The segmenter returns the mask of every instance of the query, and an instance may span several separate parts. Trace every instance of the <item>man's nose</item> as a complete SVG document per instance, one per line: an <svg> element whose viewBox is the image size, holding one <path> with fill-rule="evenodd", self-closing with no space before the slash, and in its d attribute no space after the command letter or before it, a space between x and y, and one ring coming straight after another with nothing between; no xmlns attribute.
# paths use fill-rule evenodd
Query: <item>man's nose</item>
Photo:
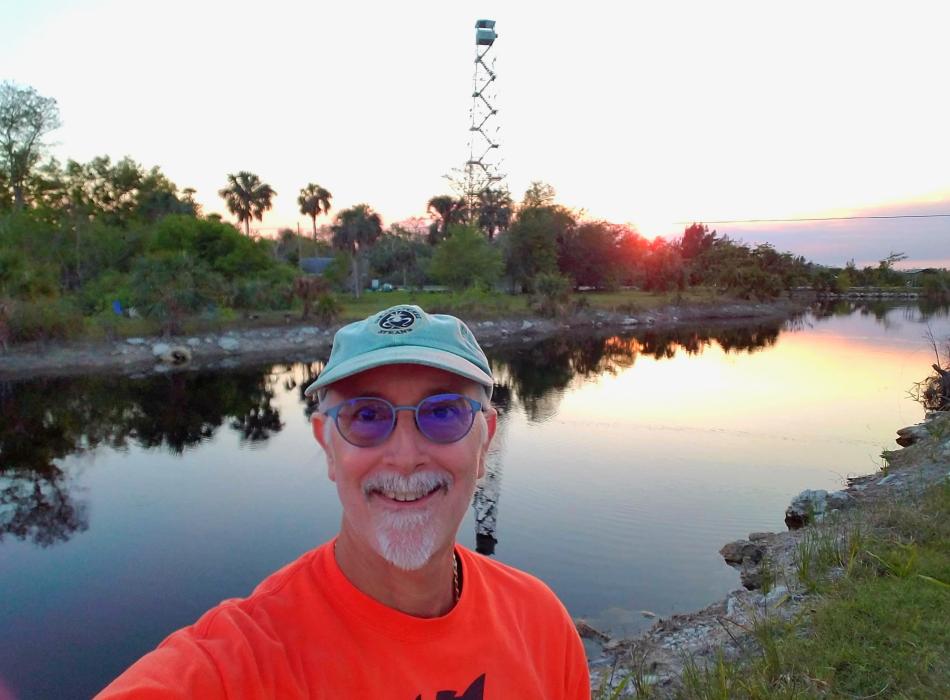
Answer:
<svg viewBox="0 0 950 700"><path fill-rule="evenodd" d="M426 439L416 427L414 410L402 409L396 412L396 423L389 439L386 443L390 458L397 467L402 468L413 469L425 461L425 447Z"/></svg>

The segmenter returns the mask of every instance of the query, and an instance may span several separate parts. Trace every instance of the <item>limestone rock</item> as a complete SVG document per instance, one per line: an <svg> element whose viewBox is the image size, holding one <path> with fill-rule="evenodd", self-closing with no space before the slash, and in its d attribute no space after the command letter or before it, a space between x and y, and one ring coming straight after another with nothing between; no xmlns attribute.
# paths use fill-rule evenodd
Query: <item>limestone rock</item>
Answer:
<svg viewBox="0 0 950 700"><path fill-rule="evenodd" d="M218 346L223 349L227 351L234 351L238 349L240 345L239 341L235 338L231 337L223 337L218 340Z"/></svg>
<svg viewBox="0 0 950 700"><path fill-rule="evenodd" d="M185 346L172 346L159 356L160 360L168 365L181 365L189 363L192 358L191 350Z"/></svg>
<svg viewBox="0 0 950 700"><path fill-rule="evenodd" d="M823 519L828 507L828 492L824 490L806 490L794 498L786 510L785 517L786 526L790 529L799 529L811 521L819 522Z"/></svg>
<svg viewBox="0 0 950 700"><path fill-rule="evenodd" d="M757 564L761 561L764 553L762 548L758 545L752 542L745 540L740 540L726 544L719 552L730 566Z"/></svg>
<svg viewBox="0 0 950 700"><path fill-rule="evenodd" d="M577 617L574 622L579 635L583 638L594 640L604 643L609 641L610 637L606 634L596 629L585 620Z"/></svg>

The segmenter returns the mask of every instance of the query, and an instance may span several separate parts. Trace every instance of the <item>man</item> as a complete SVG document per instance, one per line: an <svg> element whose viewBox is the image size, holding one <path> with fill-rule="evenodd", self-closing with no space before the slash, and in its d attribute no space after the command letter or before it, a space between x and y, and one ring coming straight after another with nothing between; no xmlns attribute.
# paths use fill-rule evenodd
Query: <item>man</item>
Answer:
<svg viewBox="0 0 950 700"><path fill-rule="evenodd" d="M453 316L427 314L418 306L397 306L342 328L336 335L328 364L306 393L319 395L319 410L313 417L313 433L326 455L329 479L335 482L344 513L338 536L264 580L248 598L222 602L190 627L174 633L103 691L101 698L393 698L409 700L578 699L591 697L584 650L572 621L552 592L537 579L455 544L455 536L481 476L498 417L490 402L493 380L487 359L467 326Z"/></svg>

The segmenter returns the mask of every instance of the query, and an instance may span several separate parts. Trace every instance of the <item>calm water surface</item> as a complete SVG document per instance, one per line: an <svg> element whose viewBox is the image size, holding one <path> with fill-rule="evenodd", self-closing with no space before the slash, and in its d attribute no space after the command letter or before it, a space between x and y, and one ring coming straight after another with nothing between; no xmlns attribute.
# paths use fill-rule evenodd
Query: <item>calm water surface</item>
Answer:
<svg viewBox="0 0 950 700"><path fill-rule="evenodd" d="M924 336L929 324L938 338L950 335L947 310L923 313L918 308L838 306L834 312L812 314L783 326L651 332L596 338L562 338L488 349L499 382L494 398L502 415L486 478L459 535L464 544L540 576L554 588L572 613L618 633L634 633L649 624L641 609L662 615L703 607L738 585L738 577L716 554L722 544L756 530L782 529L785 504L803 488L839 488L846 476L874 471L898 427L920 420L923 410L906 396L909 385L927 374L933 355ZM214 373L186 373L140 378L96 378L0 383L0 697L45 698L88 697L167 635L224 598L247 595L263 577L336 533L341 511L310 429L302 390L322 365L317 362Z"/></svg>

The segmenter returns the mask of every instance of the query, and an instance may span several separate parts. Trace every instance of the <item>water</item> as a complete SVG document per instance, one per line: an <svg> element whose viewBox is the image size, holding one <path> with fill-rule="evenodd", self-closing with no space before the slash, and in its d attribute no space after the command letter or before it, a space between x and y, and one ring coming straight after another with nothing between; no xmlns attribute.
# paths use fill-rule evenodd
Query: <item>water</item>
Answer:
<svg viewBox="0 0 950 700"><path fill-rule="evenodd" d="M634 633L650 624L641 609L662 615L704 607L738 585L738 575L716 553L724 543L754 531L782 529L784 506L803 488L840 488L845 477L878 469L881 449L893 447L894 429L920 420L923 410L906 395L909 385L926 375L934 356L924 336L929 325L938 339L950 335L947 310L842 305L781 326L751 326L590 338L572 337L488 349L499 383L494 398L502 416L485 481L459 535L463 543L544 578L572 612L616 633ZM0 697L49 698L88 697L166 636L224 598L246 595L264 576L336 533L340 507L312 435L302 391L320 367L316 362L219 373L183 373L136 379L95 377L0 384Z"/></svg>

